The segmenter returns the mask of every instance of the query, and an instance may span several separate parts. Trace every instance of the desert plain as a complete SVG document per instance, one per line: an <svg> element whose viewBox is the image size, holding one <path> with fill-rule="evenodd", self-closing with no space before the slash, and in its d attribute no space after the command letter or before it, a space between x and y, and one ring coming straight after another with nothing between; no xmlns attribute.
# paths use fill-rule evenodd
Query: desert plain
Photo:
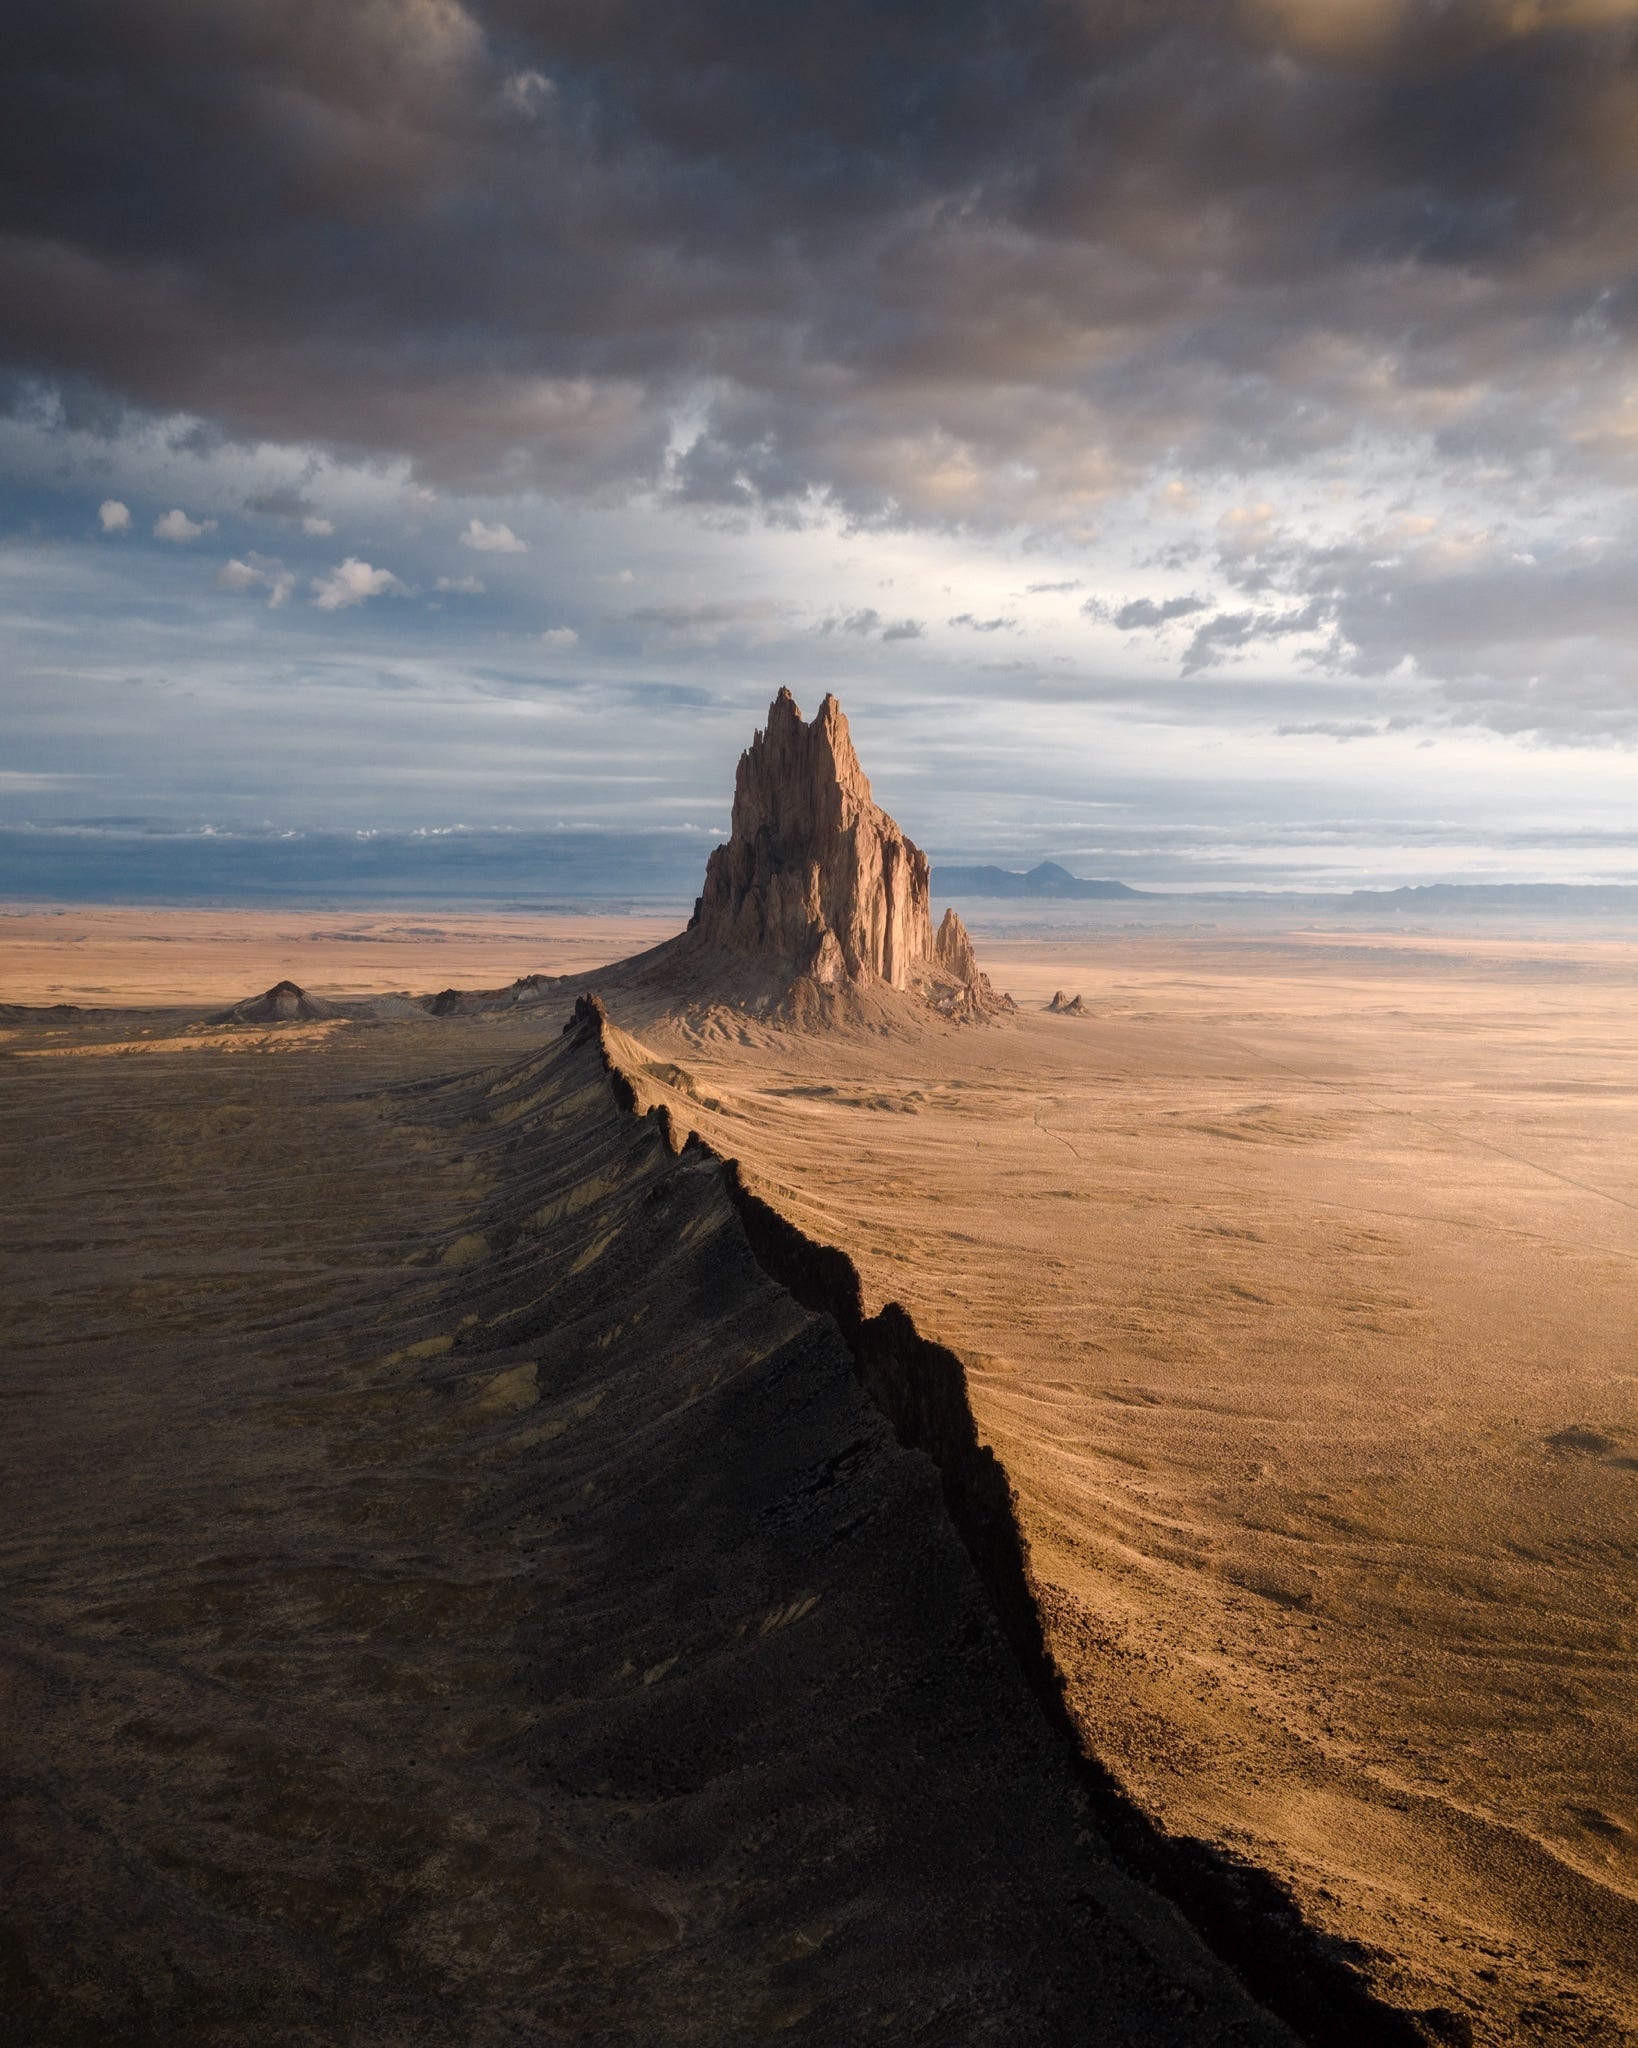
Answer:
<svg viewBox="0 0 1638 2048"><path fill-rule="evenodd" d="M1351 1974L1430 2039L1614 2044L1638 2036L1638 933L1599 924L1329 922L1314 911L1009 910L965 906L982 965L1018 1011L990 1022L803 1032L717 1002L678 1003L616 963L678 927L681 917L21 910L0 921L0 995L10 1004L0 1055L8 1226L9 1603L44 1647L16 1661L35 1778L69 1811L85 1886L113 1899L141 1840L192 1897L228 1911L228 1763L176 1785L215 1709L234 1755L271 1743L289 1675L265 1639L271 1582L300 1655L304 1615L351 1643L353 1689L385 1714L427 1687L450 1703L441 1739L472 1796L413 1844L422 1905L436 1871L482 1871L491 1920L411 1926L417 1963L465 1987L481 1965L527 1974L528 1927L481 1825L541 1710L501 1643L557 1554L523 1488L502 1518L477 1477L574 1427L574 1385L552 1406L544 1366L504 1351L457 1395L429 1378L507 1314L482 1295L518 1243L480 1220L514 1164L426 1105L549 1054L587 986L619 1029L638 1106L661 1103L805 1234L852 1257L872 1311L893 1300L962 1360L974 1419L1010 1480L1046 1641L1084 1752L1158 1828L1268 1873ZM281 975L324 998L502 985L531 972L558 978L527 1005L469 1016L361 1015L244 1029L205 1018ZM284 1774L241 1831L312 1848L333 1797L359 1858L399 1856L403 1788L349 1781L343 1744L305 1804ZM629 1962L676 1938L669 1912L563 1838L555 1884ZM171 1470L190 1429L220 1447L252 1541L183 1540L198 1468ZM156 1449L135 1372L179 1356L215 1406ZM765 1986L699 2040L839 2024L805 1993ZM433 1677L371 1666L371 1617L394 1601L443 1660ZM279 1928L330 1929L347 1915L315 1868L270 1916ZM1202 1989L1190 2040L1282 2038ZM782 1969L800 1971L839 1921L834 1902L804 1919ZM569 1220L614 1186L569 1177L541 1210ZM632 1308L675 1334L698 1306L687 1293ZM926 2039L1030 2038L976 2025L928 2020ZM134 1657L165 1699L123 1713ZM66 2041L76 2010L71 1984L39 1999ZM646 1697L663 1689L677 1645L629 1680ZM96 1770L121 1788L83 1841ZM597 1272L600 1237L560 1251ZM449 1583L484 1582L476 1621ZM133 1742L159 1760L127 1784Z"/></svg>

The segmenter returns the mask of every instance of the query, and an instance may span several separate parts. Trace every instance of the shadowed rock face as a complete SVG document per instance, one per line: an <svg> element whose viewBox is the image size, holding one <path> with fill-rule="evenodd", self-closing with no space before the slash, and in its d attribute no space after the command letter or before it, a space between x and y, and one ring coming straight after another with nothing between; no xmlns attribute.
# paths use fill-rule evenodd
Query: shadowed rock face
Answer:
<svg viewBox="0 0 1638 2048"><path fill-rule="evenodd" d="M692 927L703 940L733 952L782 957L823 985L883 983L898 990L911 987L915 968L933 957L928 859L873 800L839 704L828 694L810 725L787 690L782 688L738 767L730 841L713 852Z"/></svg>

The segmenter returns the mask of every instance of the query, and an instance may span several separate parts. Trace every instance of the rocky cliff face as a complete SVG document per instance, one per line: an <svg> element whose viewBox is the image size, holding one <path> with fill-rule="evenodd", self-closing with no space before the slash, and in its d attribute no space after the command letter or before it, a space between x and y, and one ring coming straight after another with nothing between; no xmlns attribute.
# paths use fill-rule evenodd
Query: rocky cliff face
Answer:
<svg viewBox="0 0 1638 2048"><path fill-rule="evenodd" d="M738 768L730 840L712 854L693 926L702 939L735 952L778 957L822 984L912 986L915 968L932 956L927 858L874 802L840 707L828 694L812 723L805 722L790 693L782 688Z"/></svg>
<svg viewBox="0 0 1638 2048"><path fill-rule="evenodd" d="M764 961L788 977L794 991L890 989L919 992L946 1016L965 1018L1010 1006L981 975L962 921L950 910L935 935L930 921L928 859L874 801L839 704L828 694L810 724L782 688L738 767L730 839L712 853L690 930L691 942Z"/></svg>

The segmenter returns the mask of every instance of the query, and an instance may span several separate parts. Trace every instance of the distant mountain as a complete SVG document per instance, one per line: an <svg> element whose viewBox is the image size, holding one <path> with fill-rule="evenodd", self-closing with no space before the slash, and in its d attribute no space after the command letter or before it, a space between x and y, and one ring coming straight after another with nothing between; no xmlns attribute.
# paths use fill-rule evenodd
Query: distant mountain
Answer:
<svg viewBox="0 0 1638 2048"><path fill-rule="evenodd" d="M1338 900L1339 907L1355 910L1403 909L1434 912L1447 909L1500 910L1557 909L1582 912L1609 909L1638 909L1638 886L1623 884L1515 883L1435 883L1374 890L1357 888Z"/></svg>
<svg viewBox="0 0 1638 2048"><path fill-rule="evenodd" d="M1154 893L1135 889L1119 881L1078 878L1056 863L1043 862L1026 872L1011 871L994 865L962 866L939 866L932 873L932 893L945 896L963 895L969 897L1094 900L1142 897Z"/></svg>

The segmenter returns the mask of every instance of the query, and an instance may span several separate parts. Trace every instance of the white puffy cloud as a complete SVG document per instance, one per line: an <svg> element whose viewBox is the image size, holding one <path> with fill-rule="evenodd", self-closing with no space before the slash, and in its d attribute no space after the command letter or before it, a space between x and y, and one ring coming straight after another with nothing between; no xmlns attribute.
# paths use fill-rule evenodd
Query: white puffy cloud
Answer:
<svg viewBox="0 0 1638 2048"><path fill-rule="evenodd" d="M331 519L318 515L306 515L302 521L302 531L310 537L329 537L335 533L335 525Z"/></svg>
<svg viewBox="0 0 1638 2048"><path fill-rule="evenodd" d="M487 524L473 517L460 537L461 545L478 552L513 554L527 552L527 543L521 539L504 523Z"/></svg>
<svg viewBox="0 0 1638 2048"><path fill-rule="evenodd" d="M575 629L564 626L545 629L540 636L542 643L548 646L564 649L578 645L579 635Z"/></svg>
<svg viewBox="0 0 1638 2048"><path fill-rule="evenodd" d="M217 522L212 519L195 521L179 508L174 508L157 518L152 529L155 537L177 544L191 543L215 528Z"/></svg>
<svg viewBox="0 0 1638 2048"><path fill-rule="evenodd" d="M216 580L218 588L237 593L266 589L268 608L277 609L287 602L294 588L295 578L277 558L267 558L251 550L248 558L232 558L219 570Z"/></svg>
<svg viewBox="0 0 1638 2048"><path fill-rule="evenodd" d="M361 559L349 557L324 576L312 578L313 606L324 611L334 611L361 605L371 598L384 594L406 595L409 587L390 571L376 568Z"/></svg>
<svg viewBox="0 0 1638 2048"><path fill-rule="evenodd" d="M474 595L484 594L486 587L480 578L468 575L460 577L439 576L435 581L434 587L437 591L451 594Z"/></svg>
<svg viewBox="0 0 1638 2048"><path fill-rule="evenodd" d="M123 502L109 498L100 505L98 515L102 531L107 534L129 532L132 522L129 509Z"/></svg>

